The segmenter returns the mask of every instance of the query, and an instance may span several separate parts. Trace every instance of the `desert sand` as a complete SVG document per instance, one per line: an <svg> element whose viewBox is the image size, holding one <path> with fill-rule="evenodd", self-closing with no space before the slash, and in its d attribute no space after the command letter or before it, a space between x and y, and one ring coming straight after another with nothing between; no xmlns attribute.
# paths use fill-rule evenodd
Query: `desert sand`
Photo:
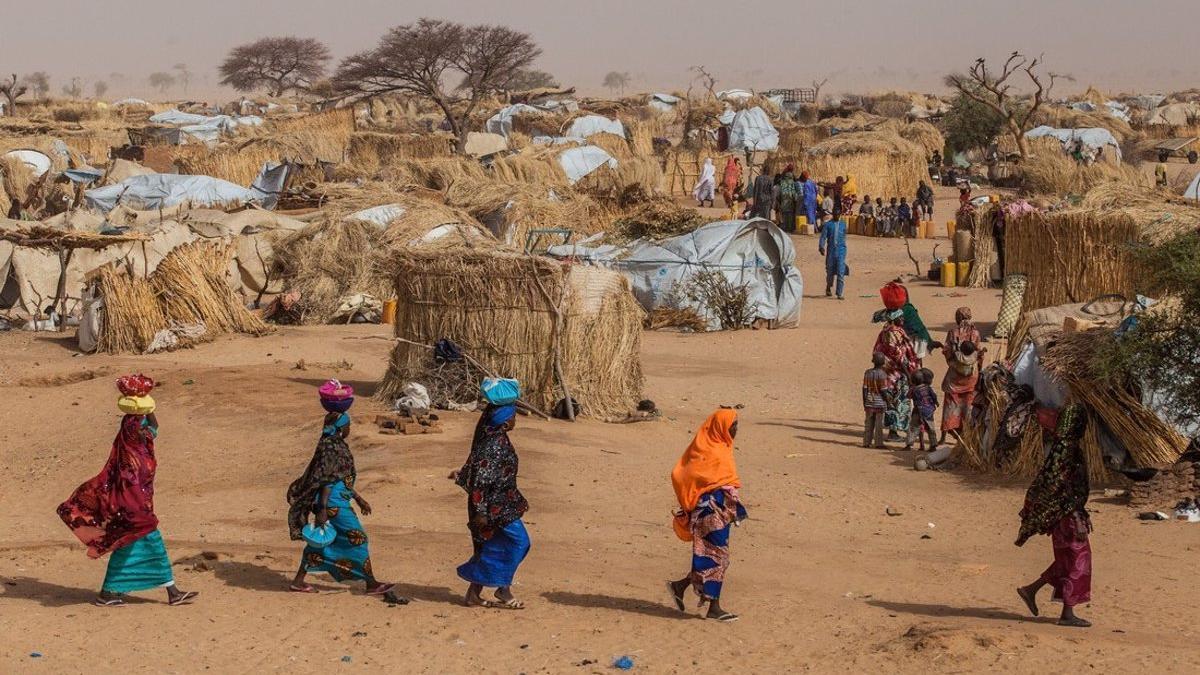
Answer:
<svg viewBox="0 0 1200 675"><path fill-rule="evenodd" d="M1131 510L1093 493L1095 600L1078 612L1096 623L1090 630L1060 628L1044 591L1042 619L1029 618L1013 589L1035 578L1052 558L1048 537L1013 546L1025 485L952 472L914 472L911 453L862 449L860 383L878 327L869 322L882 284L913 269L900 241L850 238L847 301L826 300L815 236L795 238L807 292L800 329L706 334L646 333L642 342L647 394L665 411L660 422L626 425L521 419L512 437L519 451L533 548L513 590L529 605L523 612L463 608L455 569L471 552L461 492L445 475L465 458L475 416L448 412L442 436L381 436L368 422L384 405L360 396L350 441L359 465L359 486L376 511L365 519L376 572L415 600L396 608L316 575L320 596L286 592L302 546L286 537L284 490L308 462L320 427L315 385L335 375L369 395L388 358L388 326L284 327L264 338L229 337L185 351L147 357L81 356L67 335L0 334L0 382L4 387L0 474L0 672L328 672L351 668L376 672L602 672L623 654L642 672L998 672L1195 672L1200 592L1192 578L1200 542L1200 526L1138 522ZM144 593L124 609L91 607L106 562L91 560L54 513L58 503L103 465L118 424L113 378L133 370L160 379L157 510L180 587L202 592L195 606L167 607L164 593ZM719 624L673 610L662 582L685 572L691 549L670 532L670 470L702 418L719 405L743 404L737 456L751 519L734 532L724 603L741 621ZM909 290L932 332L944 334L957 306L970 305L983 323L996 315L999 291L971 290L962 297L927 282L912 282ZM926 266L934 242L919 241L913 251ZM945 362L927 360L940 379Z"/></svg>

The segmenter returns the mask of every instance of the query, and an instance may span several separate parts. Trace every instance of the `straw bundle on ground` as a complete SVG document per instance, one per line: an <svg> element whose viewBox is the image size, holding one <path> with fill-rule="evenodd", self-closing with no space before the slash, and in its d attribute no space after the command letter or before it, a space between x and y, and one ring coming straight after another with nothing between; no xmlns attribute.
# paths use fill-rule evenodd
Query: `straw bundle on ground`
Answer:
<svg viewBox="0 0 1200 675"><path fill-rule="evenodd" d="M488 176L481 163L472 159L460 157L450 157L419 160L409 159L399 160L387 165L382 166L378 177L400 188L420 188L438 191L444 191L460 180L482 180Z"/></svg>
<svg viewBox="0 0 1200 675"><path fill-rule="evenodd" d="M807 168L815 179L831 182L837 176L850 174L856 176L860 194L883 195L910 195L915 193L920 181L929 179L925 152L923 148L893 132L876 131L840 133L816 144L807 150L801 168Z"/></svg>
<svg viewBox="0 0 1200 675"><path fill-rule="evenodd" d="M1176 462L1190 442L1164 422L1153 412L1142 405L1139 397L1132 393L1129 385L1099 378L1093 367L1093 360L1103 349L1106 342L1116 339L1110 330L1097 329L1089 331L1061 333L1052 340L1041 360L1046 369L1069 387L1073 397L1088 406L1094 418L1100 419L1116 440L1128 450L1131 460L1139 467L1162 467Z"/></svg>
<svg viewBox="0 0 1200 675"><path fill-rule="evenodd" d="M572 396L582 407L582 415L605 419L623 418L640 400L642 379L639 357L642 312L622 276L599 268L571 268L547 259L500 251L482 252L459 251L435 255L417 250L393 254L388 264L398 301L395 334L399 338L377 395L386 400L394 399L408 381L437 384L431 376L437 369L432 351L420 345L431 345L442 337L452 340L495 374L520 380L524 399L546 411L564 396L556 374L556 359ZM556 307L565 315L558 334ZM444 396L437 391L430 392L436 400Z"/></svg>
<svg viewBox="0 0 1200 675"><path fill-rule="evenodd" d="M455 140L448 134L439 133L431 134L402 134L378 132L359 132L350 136L346 162L365 175L375 175L382 168L402 159L427 159L451 156Z"/></svg>
<svg viewBox="0 0 1200 675"><path fill-rule="evenodd" d="M499 158L492 162L491 169L493 177L499 181L511 183L524 183L540 186L564 186L568 184L568 178L557 158L562 150L555 148L537 148L520 153ZM623 140L617 139L623 144Z"/></svg>
<svg viewBox="0 0 1200 675"><path fill-rule="evenodd" d="M160 332L178 327L203 325L203 332L193 332L194 338L176 339L175 346L182 346L198 339L210 339L216 335L233 332L257 335L269 332L270 328L245 308L228 284L228 273L233 253L228 243L200 241L179 246L163 259L147 279L133 278L126 270L109 266L98 271L98 289L104 300L104 311L97 342L98 350L111 353L141 353L146 351Z"/></svg>
<svg viewBox="0 0 1200 675"><path fill-rule="evenodd" d="M1130 299L1144 284L1145 272L1134 263L1133 248L1141 244L1157 242L1200 226L1200 209L1170 203L1105 186L1084 199L1079 207L1044 213L1032 213L1008 220L1005 231L1006 273L1022 273L1029 277L1022 311L1066 304L1083 303L1105 294L1120 294ZM1119 192L1120 206L1114 209L1112 195Z"/></svg>
<svg viewBox="0 0 1200 675"><path fill-rule="evenodd" d="M695 209L679 206L669 198L663 197L636 206L615 218L606 240L610 243L625 242L646 238L653 239L661 239L693 231L711 221Z"/></svg>

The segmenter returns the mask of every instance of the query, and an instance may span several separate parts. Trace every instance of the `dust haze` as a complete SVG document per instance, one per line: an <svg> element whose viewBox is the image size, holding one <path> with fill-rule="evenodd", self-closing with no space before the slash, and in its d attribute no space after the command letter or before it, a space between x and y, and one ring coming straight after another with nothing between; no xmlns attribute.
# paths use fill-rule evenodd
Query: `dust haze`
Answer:
<svg viewBox="0 0 1200 675"><path fill-rule="evenodd" d="M109 83L108 98L153 94L147 76L184 63L193 74L189 89L166 92L172 98L226 97L233 92L218 85L216 66L232 46L266 35L313 36L328 43L336 60L372 45L386 28L427 16L467 22L502 23L531 33L545 51L537 65L585 93L598 93L606 71L630 71L634 90L686 88L691 65L704 64L718 77L718 87L797 87L829 76L828 91L941 90L941 76L981 56L999 58L1014 50L1045 55L1050 68L1075 76L1059 93L1092 85L1111 91L1164 91L1193 85L1196 70L1188 65L1200 21L1200 4L1185 0L1150 0L1138 3L1096 0L982 2L939 0L864 0L848 3L766 0L734 2L657 0L592 2L529 0L513 3L278 0L213 0L197 4L117 0L100 3L21 3L5 0L0 31L0 72L23 74L39 70L50 72L54 95L72 78L81 78L88 92L98 79Z"/></svg>

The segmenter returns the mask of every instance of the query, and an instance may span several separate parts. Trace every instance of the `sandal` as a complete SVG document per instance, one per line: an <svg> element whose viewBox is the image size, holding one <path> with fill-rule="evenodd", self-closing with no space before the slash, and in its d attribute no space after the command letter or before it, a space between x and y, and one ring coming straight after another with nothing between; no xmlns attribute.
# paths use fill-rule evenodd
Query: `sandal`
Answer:
<svg viewBox="0 0 1200 675"><path fill-rule="evenodd" d="M522 610L526 607L523 602L515 598L511 598L505 601L499 600L483 600L483 606L489 608L512 610Z"/></svg>
<svg viewBox="0 0 1200 675"><path fill-rule="evenodd" d="M392 591L395 587L395 583L382 583L377 586L366 591L366 595L379 596L384 595Z"/></svg>
<svg viewBox="0 0 1200 675"><path fill-rule="evenodd" d="M196 591L190 591L186 592L183 592L173 598L169 599L168 604L170 606L177 606L191 604L200 593Z"/></svg>
<svg viewBox="0 0 1200 675"><path fill-rule="evenodd" d="M126 605L125 601L121 597L105 598L98 596L93 600L93 605L100 607L122 607Z"/></svg>
<svg viewBox="0 0 1200 675"><path fill-rule="evenodd" d="M1060 619L1057 623L1057 625L1067 627L1087 628L1092 626L1091 622L1078 617L1074 617L1070 619Z"/></svg>
<svg viewBox="0 0 1200 675"><path fill-rule="evenodd" d="M306 583L301 585L292 584L288 587L291 592L311 594L316 594L320 592L312 586Z"/></svg>
<svg viewBox="0 0 1200 675"><path fill-rule="evenodd" d="M705 618L727 623L733 622L738 620L740 616L726 611L716 616L712 616L706 615Z"/></svg>
<svg viewBox="0 0 1200 675"><path fill-rule="evenodd" d="M678 611L682 612L686 612L686 607L683 595L677 594L674 585L672 581L667 581L666 584L668 591L673 600L674 604Z"/></svg>

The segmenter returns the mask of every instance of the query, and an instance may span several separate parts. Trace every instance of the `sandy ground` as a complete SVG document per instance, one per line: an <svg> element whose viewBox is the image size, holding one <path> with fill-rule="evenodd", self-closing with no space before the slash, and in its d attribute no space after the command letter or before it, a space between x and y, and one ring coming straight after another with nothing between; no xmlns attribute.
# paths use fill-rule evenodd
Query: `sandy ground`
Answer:
<svg viewBox="0 0 1200 675"><path fill-rule="evenodd" d="M358 423L351 436L364 492L376 509L365 521L376 570L416 601L396 608L325 581L318 597L285 592L301 547L286 537L284 490L310 458L320 421L314 385L334 375L370 394L387 358L386 327L288 327L262 339L226 338L190 351L135 359L76 355L71 340L54 335L0 334L0 381L6 393L0 428L0 627L0 672L316 672L350 668L395 672L602 672L616 656L630 655L641 672L1088 671L1191 672L1198 658L1196 612L1200 597L1191 575L1200 546L1200 528L1176 523L1141 524L1128 509L1094 495L1095 602L1079 611L1097 624L1087 631L1055 627L1056 608L1045 598L1043 619L1028 618L1013 588L1036 577L1052 557L1046 537L1013 547L1024 486L959 474L913 471L911 453L861 449L859 386L877 329L869 323L881 284L912 269L900 242L850 238L851 277L845 303L824 299L815 237L795 238L807 292L800 329L695 335L651 332L642 342L647 394L666 411L662 422L632 425L522 421L512 436L522 457L522 486L533 506L526 520L534 543L514 590L530 605L523 613L463 608L455 567L470 555L462 494L445 476L465 457L474 416L451 413L443 436L391 437ZM112 380L133 369L161 379L157 509L180 586L202 592L197 605L172 609L157 592L116 611L90 607L106 563L91 560L54 514L56 505L103 464L119 419ZM662 581L685 573L691 551L670 531L670 469L700 421L717 405L744 403L737 453L751 520L735 532L724 604L743 618L728 626L678 614L670 607ZM971 305L982 320L994 317L1000 300L996 291L971 291L963 298L928 283L913 283L911 293L932 331L946 331L956 306ZM379 406L364 397L354 411L365 422ZM934 242L916 242L913 253L926 262ZM203 551L218 558L195 569Z"/></svg>

